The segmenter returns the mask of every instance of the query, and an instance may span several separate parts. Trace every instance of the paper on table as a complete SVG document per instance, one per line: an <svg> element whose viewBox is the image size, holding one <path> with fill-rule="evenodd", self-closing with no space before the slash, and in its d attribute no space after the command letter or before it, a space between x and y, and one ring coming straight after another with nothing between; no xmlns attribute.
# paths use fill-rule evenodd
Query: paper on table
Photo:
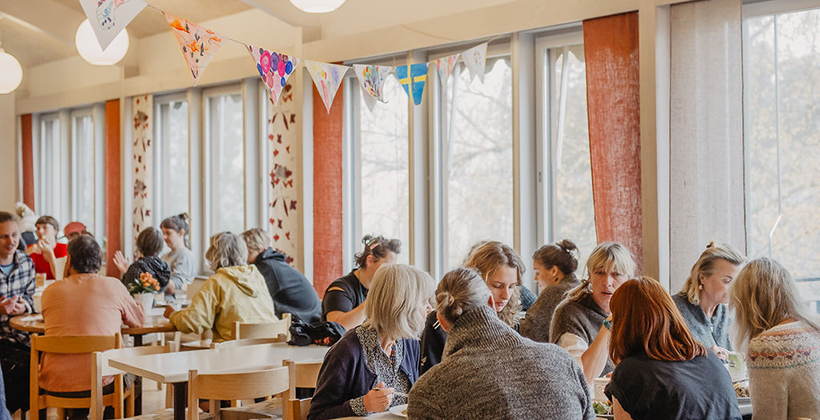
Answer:
<svg viewBox="0 0 820 420"><path fill-rule="evenodd" d="M33 314L21 318L20 320L24 322L39 321L43 321L42 314Z"/></svg>

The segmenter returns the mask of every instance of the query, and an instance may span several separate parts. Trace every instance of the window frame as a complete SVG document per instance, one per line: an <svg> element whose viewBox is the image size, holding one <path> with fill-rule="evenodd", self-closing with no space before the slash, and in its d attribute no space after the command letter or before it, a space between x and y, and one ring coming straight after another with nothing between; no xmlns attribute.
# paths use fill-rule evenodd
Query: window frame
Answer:
<svg viewBox="0 0 820 420"><path fill-rule="evenodd" d="M154 166L153 181L155 194L153 202L153 211L160 223L163 218L171 216L164 207L164 203L167 199L169 195L164 180L164 159L169 152L169 145L163 134L164 129L161 108L164 105L168 105L173 102L185 102L188 108L188 112L186 118L186 124L190 117L190 104L188 104L187 92L182 91L171 93L153 96L154 114L154 143L153 152ZM187 149L188 171L188 212L190 215L191 199L191 191L192 185L190 175L191 160L190 147L191 140L190 131L186 126Z"/></svg>

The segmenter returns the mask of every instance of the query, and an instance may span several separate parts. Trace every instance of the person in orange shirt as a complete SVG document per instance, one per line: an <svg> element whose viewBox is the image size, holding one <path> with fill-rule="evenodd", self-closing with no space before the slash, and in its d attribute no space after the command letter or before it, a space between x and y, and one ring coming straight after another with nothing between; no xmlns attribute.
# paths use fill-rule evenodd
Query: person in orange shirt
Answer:
<svg viewBox="0 0 820 420"><path fill-rule="evenodd" d="M48 216L42 216L35 223L36 229L36 233L39 239L36 243L28 246L26 252L31 258L34 263L36 273L45 273L48 279L56 279L55 275L52 270L52 266L57 258L66 257L66 252L67 248L66 244L58 243L56 237L59 230L59 223L54 217Z"/></svg>
<svg viewBox="0 0 820 420"><path fill-rule="evenodd" d="M144 320L143 309L130 295L119 279L97 275L101 264L101 250L94 238L88 235L82 235L69 242L67 249L67 277L47 287L42 296L42 312L45 325L45 335L52 336L85 335L113 335L120 331L123 323L132 327L141 326ZM91 356L86 354L76 355L46 354L42 357L39 376L41 391L48 394L65 397L90 397ZM104 393L113 392L113 377L107 377L103 379ZM83 416L76 412L71 415Z"/></svg>

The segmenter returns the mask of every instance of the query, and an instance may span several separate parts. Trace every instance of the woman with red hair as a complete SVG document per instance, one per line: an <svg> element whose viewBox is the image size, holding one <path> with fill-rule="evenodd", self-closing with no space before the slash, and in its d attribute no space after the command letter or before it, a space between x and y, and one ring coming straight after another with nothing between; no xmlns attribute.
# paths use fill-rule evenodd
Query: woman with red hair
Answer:
<svg viewBox="0 0 820 420"><path fill-rule="evenodd" d="M671 297L654 279L644 277L627 281L616 290L610 302L612 331L609 354L616 366L605 394L613 402L615 420L638 419L742 419L729 373L722 365L717 356L693 338Z"/></svg>

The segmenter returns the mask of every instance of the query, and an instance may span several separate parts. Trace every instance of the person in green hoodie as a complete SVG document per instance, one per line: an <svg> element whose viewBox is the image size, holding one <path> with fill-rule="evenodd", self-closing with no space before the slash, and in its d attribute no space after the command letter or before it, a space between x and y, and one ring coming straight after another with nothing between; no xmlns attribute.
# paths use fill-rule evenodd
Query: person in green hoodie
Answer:
<svg viewBox="0 0 820 420"><path fill-rule="evenodd" d="M230 232L222 232L211 237L210 246L206 254L206 258L215 272L192 298L190 307L175 312L171 307L166 308L165 315L179 332L201 334L207 329L213 329L213 342L220 342L232 339L233 322L254 323L271 322L277 320L274 309L274 303L268 291L264 278L255 266L247 264L247 246L241 237Z"/></svg>

